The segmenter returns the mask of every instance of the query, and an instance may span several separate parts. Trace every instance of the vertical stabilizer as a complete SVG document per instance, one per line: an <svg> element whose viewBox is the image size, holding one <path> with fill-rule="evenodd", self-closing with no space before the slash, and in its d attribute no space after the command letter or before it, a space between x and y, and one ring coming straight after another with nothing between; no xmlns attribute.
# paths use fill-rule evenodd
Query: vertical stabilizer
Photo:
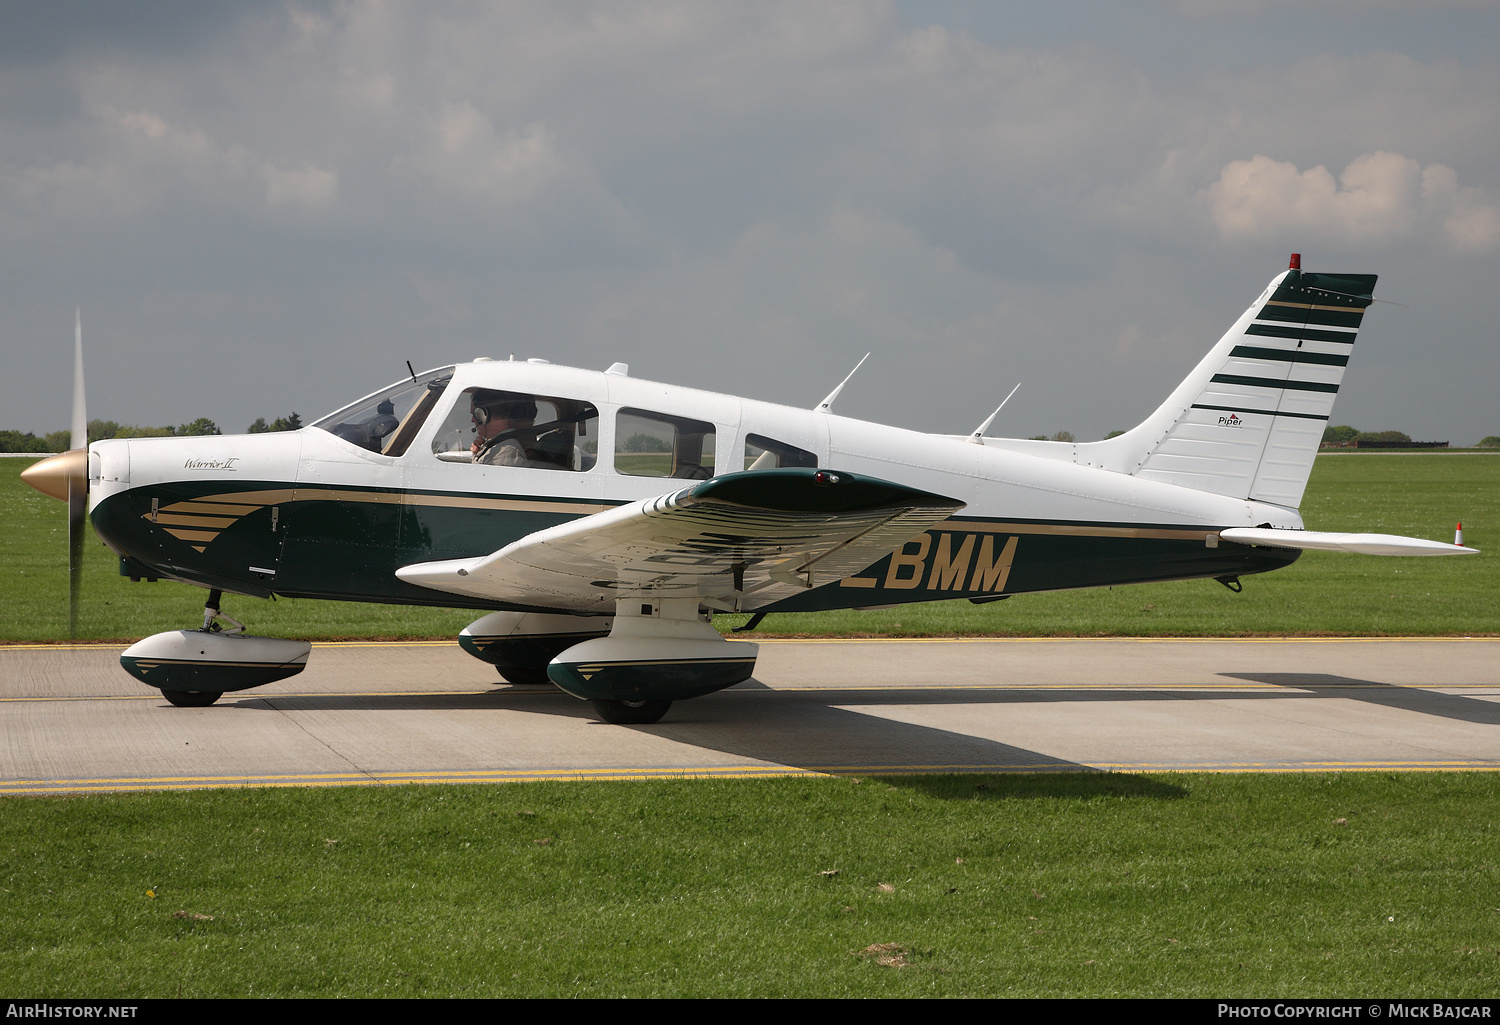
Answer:
<svg viewBox="0 0 1500 1025"><path fill-rule="evenodd" d="M1078 462L1213 493L1295 508L1299 505L1366 307L1371 304L1376 275L1305 273L1294 254L1291 268L1276 278L1175 391L1144 423L1117 438L1077 446Z"/></svg>

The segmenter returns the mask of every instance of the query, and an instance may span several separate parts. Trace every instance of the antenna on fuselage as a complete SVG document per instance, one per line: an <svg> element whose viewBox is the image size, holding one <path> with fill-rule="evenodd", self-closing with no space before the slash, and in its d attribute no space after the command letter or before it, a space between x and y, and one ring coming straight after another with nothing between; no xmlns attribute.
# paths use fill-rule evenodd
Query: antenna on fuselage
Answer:
<svg viewBox="0 0 1500 1025"><path fill-rule="evenodd" d="M416 376L410 360L406 360L406 365L408 368L409 373L414 383L416 383Z"/></svg>
<svg viewBox="0 0 1500 1025"><path fill-rule="evenodd" d="M827 413L831 411L831 406L843 388L868 358L871 354L867 352L855 367L814 409L816 411Z"/></svg>
<svg viewBox="0 0 1500 1025"><path fill-rule="evenodd" d="M982 423L976 429L966 440L973 444L983 445L983 436L986 431L1004 406L1020 387L1021 381L1017 384L992 414Z"/></svg>

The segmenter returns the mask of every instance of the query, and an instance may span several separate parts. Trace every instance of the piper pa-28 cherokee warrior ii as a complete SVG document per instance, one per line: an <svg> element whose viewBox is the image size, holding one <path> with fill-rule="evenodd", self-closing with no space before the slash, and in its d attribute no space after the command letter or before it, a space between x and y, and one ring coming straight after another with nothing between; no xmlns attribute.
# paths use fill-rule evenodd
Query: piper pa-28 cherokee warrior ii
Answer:
<svg viewBox="0 0 1500 1025"><path fill-rule="evenodd" d="M222 592L486 609L458 639L513 684L554 683L616 723L656 722L671 704L749 679L758 645L722 637L709 622L715 612L793 612L959 598L985 603L1025 592L1212 577L1237 590L1240 577L1291 564L1305 548L1396 555L1462 554L1473 549L1405 537L1307 532L1297 511L1365 309L1371 304L1375 275L1303 273L1296 256L1157 410L1133 430L1101 442L1071 443L985 438L988 421L968 436L937 436L849 419L830 412L838 389L811 411L636 379L620 363L601 373L544 362L474 360L403 380L295 432L224 437L106 440L82 449L82 373L75 371L75 450L34 465L26 479L76 509L75 554L86 497L93 525L132 577L167 578L209 588L203 628L153 635L121 655L126 670L183 706L299 673L311 649L306 642L252 637L219 609Z"/></svg>

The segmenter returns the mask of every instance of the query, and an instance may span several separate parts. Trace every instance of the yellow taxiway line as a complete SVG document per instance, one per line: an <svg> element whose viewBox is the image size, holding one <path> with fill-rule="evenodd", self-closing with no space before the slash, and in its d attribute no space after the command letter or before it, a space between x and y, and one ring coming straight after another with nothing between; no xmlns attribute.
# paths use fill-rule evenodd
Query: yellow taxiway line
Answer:
<svg viewBox="0 0 1500 1025"><path fill-rule="evenodd" d="M780 695L843 694L889 694L895 704L911 693L993 692L1000 693L1071 692L1104 693L1197 693L1236 694L1303 692L1310 694L1338 690L1410 690L1444 692L1500 692L1500 683L1391 684L1369 681L1304 685L1259 683L1254 681L1210 682L1086 684L1082 683L916 684L897 686L787 686L749 691L726 691L718 696L745 699ZM555 697L556 693L548 690L496 688L491 690L343 691L244 693L243 698L268 702L330 698L464 697L525 698ZM164 700L159 692L127 695L60 695L0 696L0 705L11 703L86 702L132 702ZM241 696L239 692L227 692L222 700L230 702Z"/></svg>
<svg viewBox="0 0 1500 1025"><path fill-rule="evenodd" d="M913 693L984 692L1011 693L1052 692L1152 693L1163 692L1254 693L1321 692L1333 690L1395 689L1445 692L1458 691L1500 692L1500 683L1391 684L1372 681L1302 685L1261 683L1250 681L1210 682L1088 684L1084 683L914 684L895 686L840 686L794 685L743 691L725 691L717 696L733 698L762 698L778 694L889 694L897 704L901 696ZM556 692L540 688L514 689L498 687L490 690L338 691L259 693L226 692L222 700L230 702L239 697L268 702L325 698L466 697L556 697ZM41 695L0 697L0 704L51 702L131 702L164 700L159 692L127 695Z"/></svg>
<svg viewBox="0 0 1500 1025"><path fill-rule="evenodd" d="M789 644L1070 644L1134 643L1139 644L1360 644L1396 642L1500 643L1500 635L1444 635L1434 636L1412 635L1382 635L1378 636L1329 637L1272 636L1260 637L1170 637L1138 636L1066 637L1001 637L987 636L887 637L765 637L757 639L757 643L774 645ZM457 647L455 640L371 641L369 640L312 642L315 648L392 648ZM93 650L128 647L128 642L102 641L98 642L37 643L0 643L0 654L10 651L58 650Z"/></svg>
<svg viewBox="0 0 1500 1025"><path fill-rule="evenodd" d="M546 781L812 777L829 773L793 767L763 765L659 768L643 767L582 769L516 769L263 775L187 776L0 781L0 795L43 794L220 788L314 787L462 783L492 783Z"/></svg>
<svg viewBox="0 0 1500 1025"><path fill-rule="evenodd" d="M276 788L501 783L553 781L606 781L668 779L748 779L955 774L1080 773L1239 773L1266 774L1354 772L1500 772L1500 761L1324 761L1308 762L1017 764L846 765L801 767L768 765L655 768L637 767L582 769L522 769L261 775L139 777L48 780L20 780L0 782L0 796L239 788Z"/></svg>
<svg viewBox="0 0 1500 1025"><path fill-rule="evenodd" d="M972 636L952 637L790 638L767 637L759 640L759 644L922 644L935 643L958 644L986 643L994 644L1087 644L1122 643L1155 644L1344 644L1408 642L1500 643L1500 637L1486 635L1472 636L1443 635L1438 636L1297 637L1293 636L1251 637L1163 637L1141 636L1055 637L1004 637Z"/></svg>

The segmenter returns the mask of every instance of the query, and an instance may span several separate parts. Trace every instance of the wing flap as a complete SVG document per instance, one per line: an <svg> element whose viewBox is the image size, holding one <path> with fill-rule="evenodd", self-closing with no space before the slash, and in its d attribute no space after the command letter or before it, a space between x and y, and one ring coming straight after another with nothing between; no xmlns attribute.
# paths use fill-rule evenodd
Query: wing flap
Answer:
<svg viewBox="0 0 1500 1025"><path fill-rule="evenodd" d="M674 492L574 520L532 534L482 558L415 564L396 573L408 583L468 596L576 611L591 611L620 599L692 598L717 609L747 611L855 573L965 506L961 501L842 471L789 468L728 474Z"/></svg>

